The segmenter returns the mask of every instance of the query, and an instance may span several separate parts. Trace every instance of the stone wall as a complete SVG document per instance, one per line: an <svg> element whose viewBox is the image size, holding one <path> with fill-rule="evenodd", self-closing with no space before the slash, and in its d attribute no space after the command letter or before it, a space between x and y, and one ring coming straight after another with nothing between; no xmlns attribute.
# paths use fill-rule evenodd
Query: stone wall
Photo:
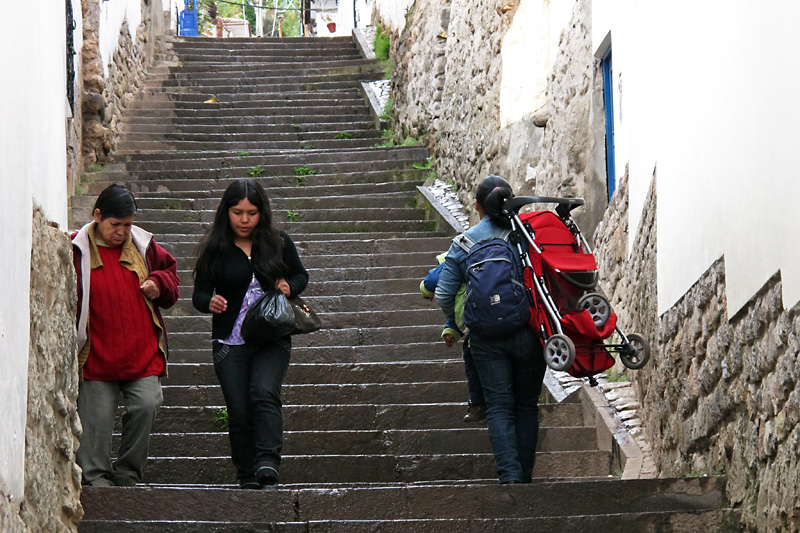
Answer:
<svg viewBox="0 0 800 533"><path fill-rule="evenodd" d="M592 101L597 80L591 55L590 12L585 3L577 2L567 39L562 39L558 63L550 79L547 106L539 112L529 114L505 127L501 127L499 107L501 85L503 40L518 10L518 1L464 0L416 0L394 52L395 70L393 78L395 103L393 125L396 141L408 136L423 138L433 151L439 176L456 184L460 198L465 205L472 206L476 184L486 175L496 173L508 179L518 194L540 194L595 197L601 199L576 214L577 220L590 237L605 208L605 186L602 157L598 165L595 129L586 126L592 124Z"/></svg>
<svg viewBox="0 0 800 533"><path fill-rule="evenodd" d="M0 532L50 532L77 531L77 523L83 515L80 499L80 470L74 460L81 428L76 409L79 376L77 367L75 322L76 304L76 286L71 243L63 233L49 224L38 209L33 214L33 246L31 258L31 321L28 387L28 408L25 442L25 495L23 501L10 501L0 494Z"/></svg>
<svg viewBox="0 0 800 533"><path fill-rule="evenodd" d="M151 63L156 52L158 39L165 31L165 20L161 1L142 0L142 19L135 38L131 37L127 21L123 22L119 34L117 48L108 69L108 75L104 75L104 67L98 45L98 36L101 29L99 0L82 0L83 14L83 46L82 53L84 90L82 100L83 130L82 151L84 165L101 164L109 160L120 134L120 121L123 112L138 91L144 87L146 69Z"/></svg>
<svg viewBox="0 0 800 533"><path fill-rule="evenodd" d="M800 497L797 486L800 469L800 308L783 311L780 273L776 274L735 317L727 317L724 258L718 259L677 304L659 318L656 303L656 178L652 182L631 253L627 251L628 232L627 171L604 219L597 230L595 252L602 277L602 284L626 332L642 333L652 344L651 361L641 370L630 372L642 407L640 414L661 477L725 473L728 477L727 492L732 504L742 509L744 526L755 531L797 531L800 526Z"/></svg>

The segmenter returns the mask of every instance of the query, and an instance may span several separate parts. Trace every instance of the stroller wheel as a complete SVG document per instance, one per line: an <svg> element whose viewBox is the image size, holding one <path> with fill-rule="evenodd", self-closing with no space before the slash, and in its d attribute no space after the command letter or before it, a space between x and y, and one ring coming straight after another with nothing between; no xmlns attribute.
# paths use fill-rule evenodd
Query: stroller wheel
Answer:
<svg viewBox="0 0 800 533"><path fill-rule="evenodd" d="M562 334L555 334L548 338L545 344L544 351L545 360L548 366L554 370L563 371L570 368L574 362L576 354L574 343L570 338Z"/></svg>
<svg viewBox="0 0 800 533"><path fill-rule="evenodd" d="M646 340L641 335L633 333L627 336L631 348L631 352L620 351L620 357L621 361L627 368L636 370L641 368L646 364L649 359L650 353L650 349Z"/></svg>
<svg viewBox="0 0 800 533"><path fill-rule="evenodd" d="M602 294L596 292L592 292L586 294L579 299L578 304L579 308L588 310L596 326L599 328L606 324L611 314L611 310L609 302Z"/></svg>

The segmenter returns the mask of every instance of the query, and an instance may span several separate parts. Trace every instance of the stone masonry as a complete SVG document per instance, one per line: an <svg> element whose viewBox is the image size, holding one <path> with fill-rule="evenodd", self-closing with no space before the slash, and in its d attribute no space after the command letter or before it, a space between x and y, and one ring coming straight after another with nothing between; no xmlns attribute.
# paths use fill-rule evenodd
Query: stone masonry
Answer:
<svg viewBox="0 0 800 533"><path fill-rule="evenodd" d="M10 502L0 494L0 528L4 533L77 531L77 523L83 515L80 499L80 471L74 460L81 428L76 409L78 378L75 326L76 288L70 241L62 232L48 224L40 211L35 210L33 217L33 241L31 277L31 334L28 376L28 414L26 431L25 496L21 502Z"/></svg>
<svg viewBox="0 0 800 533"><path fill-rule="evenodd" d="M142 0L142 21L133 39L126 20L120 30L117 48L108 69L108 75L104 75L104 67L98 47L98 35L100 28L100 0L82 0L83 13L84 43L82 51L84 92L82 98L83 128L83 165L101 164L107 162L120 134L120 118L123 111L128 105L136 92L143 87L146 67L151 63L156 50L157 40L165 31L161 2Z"/></svg>

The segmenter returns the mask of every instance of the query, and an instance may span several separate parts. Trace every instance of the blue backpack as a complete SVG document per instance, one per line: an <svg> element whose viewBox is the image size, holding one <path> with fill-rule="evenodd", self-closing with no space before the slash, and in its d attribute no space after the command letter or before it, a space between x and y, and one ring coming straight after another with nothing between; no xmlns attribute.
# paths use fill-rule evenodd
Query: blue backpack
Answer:
<svg viewBox="0 0 800 533"><path fill-rule="evenodd" d="M476 243L463 234L454 240L458 245L467 251L466 266L467 285L465 299L464 322L471 332L488 337L498 337L512 333L527 325L530 318L530 303L516 259L516 253L507 241L508 232L501 238L495 238Z"/></svg>

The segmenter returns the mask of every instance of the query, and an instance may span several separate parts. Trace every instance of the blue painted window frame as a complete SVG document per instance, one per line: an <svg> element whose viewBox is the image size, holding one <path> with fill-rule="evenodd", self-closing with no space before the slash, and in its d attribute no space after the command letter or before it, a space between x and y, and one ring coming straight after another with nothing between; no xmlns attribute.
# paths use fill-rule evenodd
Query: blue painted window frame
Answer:
<svg viewBox="0 0 800 533"><path fill-rule="evenodd" d="M614 128L613 86L612 53L610 46L603 56L601 61L601 65L603 77L603 87L605 126L606 133L605 138L606 163L608 198L610 200L616 188L615 171Z"/></svg>

